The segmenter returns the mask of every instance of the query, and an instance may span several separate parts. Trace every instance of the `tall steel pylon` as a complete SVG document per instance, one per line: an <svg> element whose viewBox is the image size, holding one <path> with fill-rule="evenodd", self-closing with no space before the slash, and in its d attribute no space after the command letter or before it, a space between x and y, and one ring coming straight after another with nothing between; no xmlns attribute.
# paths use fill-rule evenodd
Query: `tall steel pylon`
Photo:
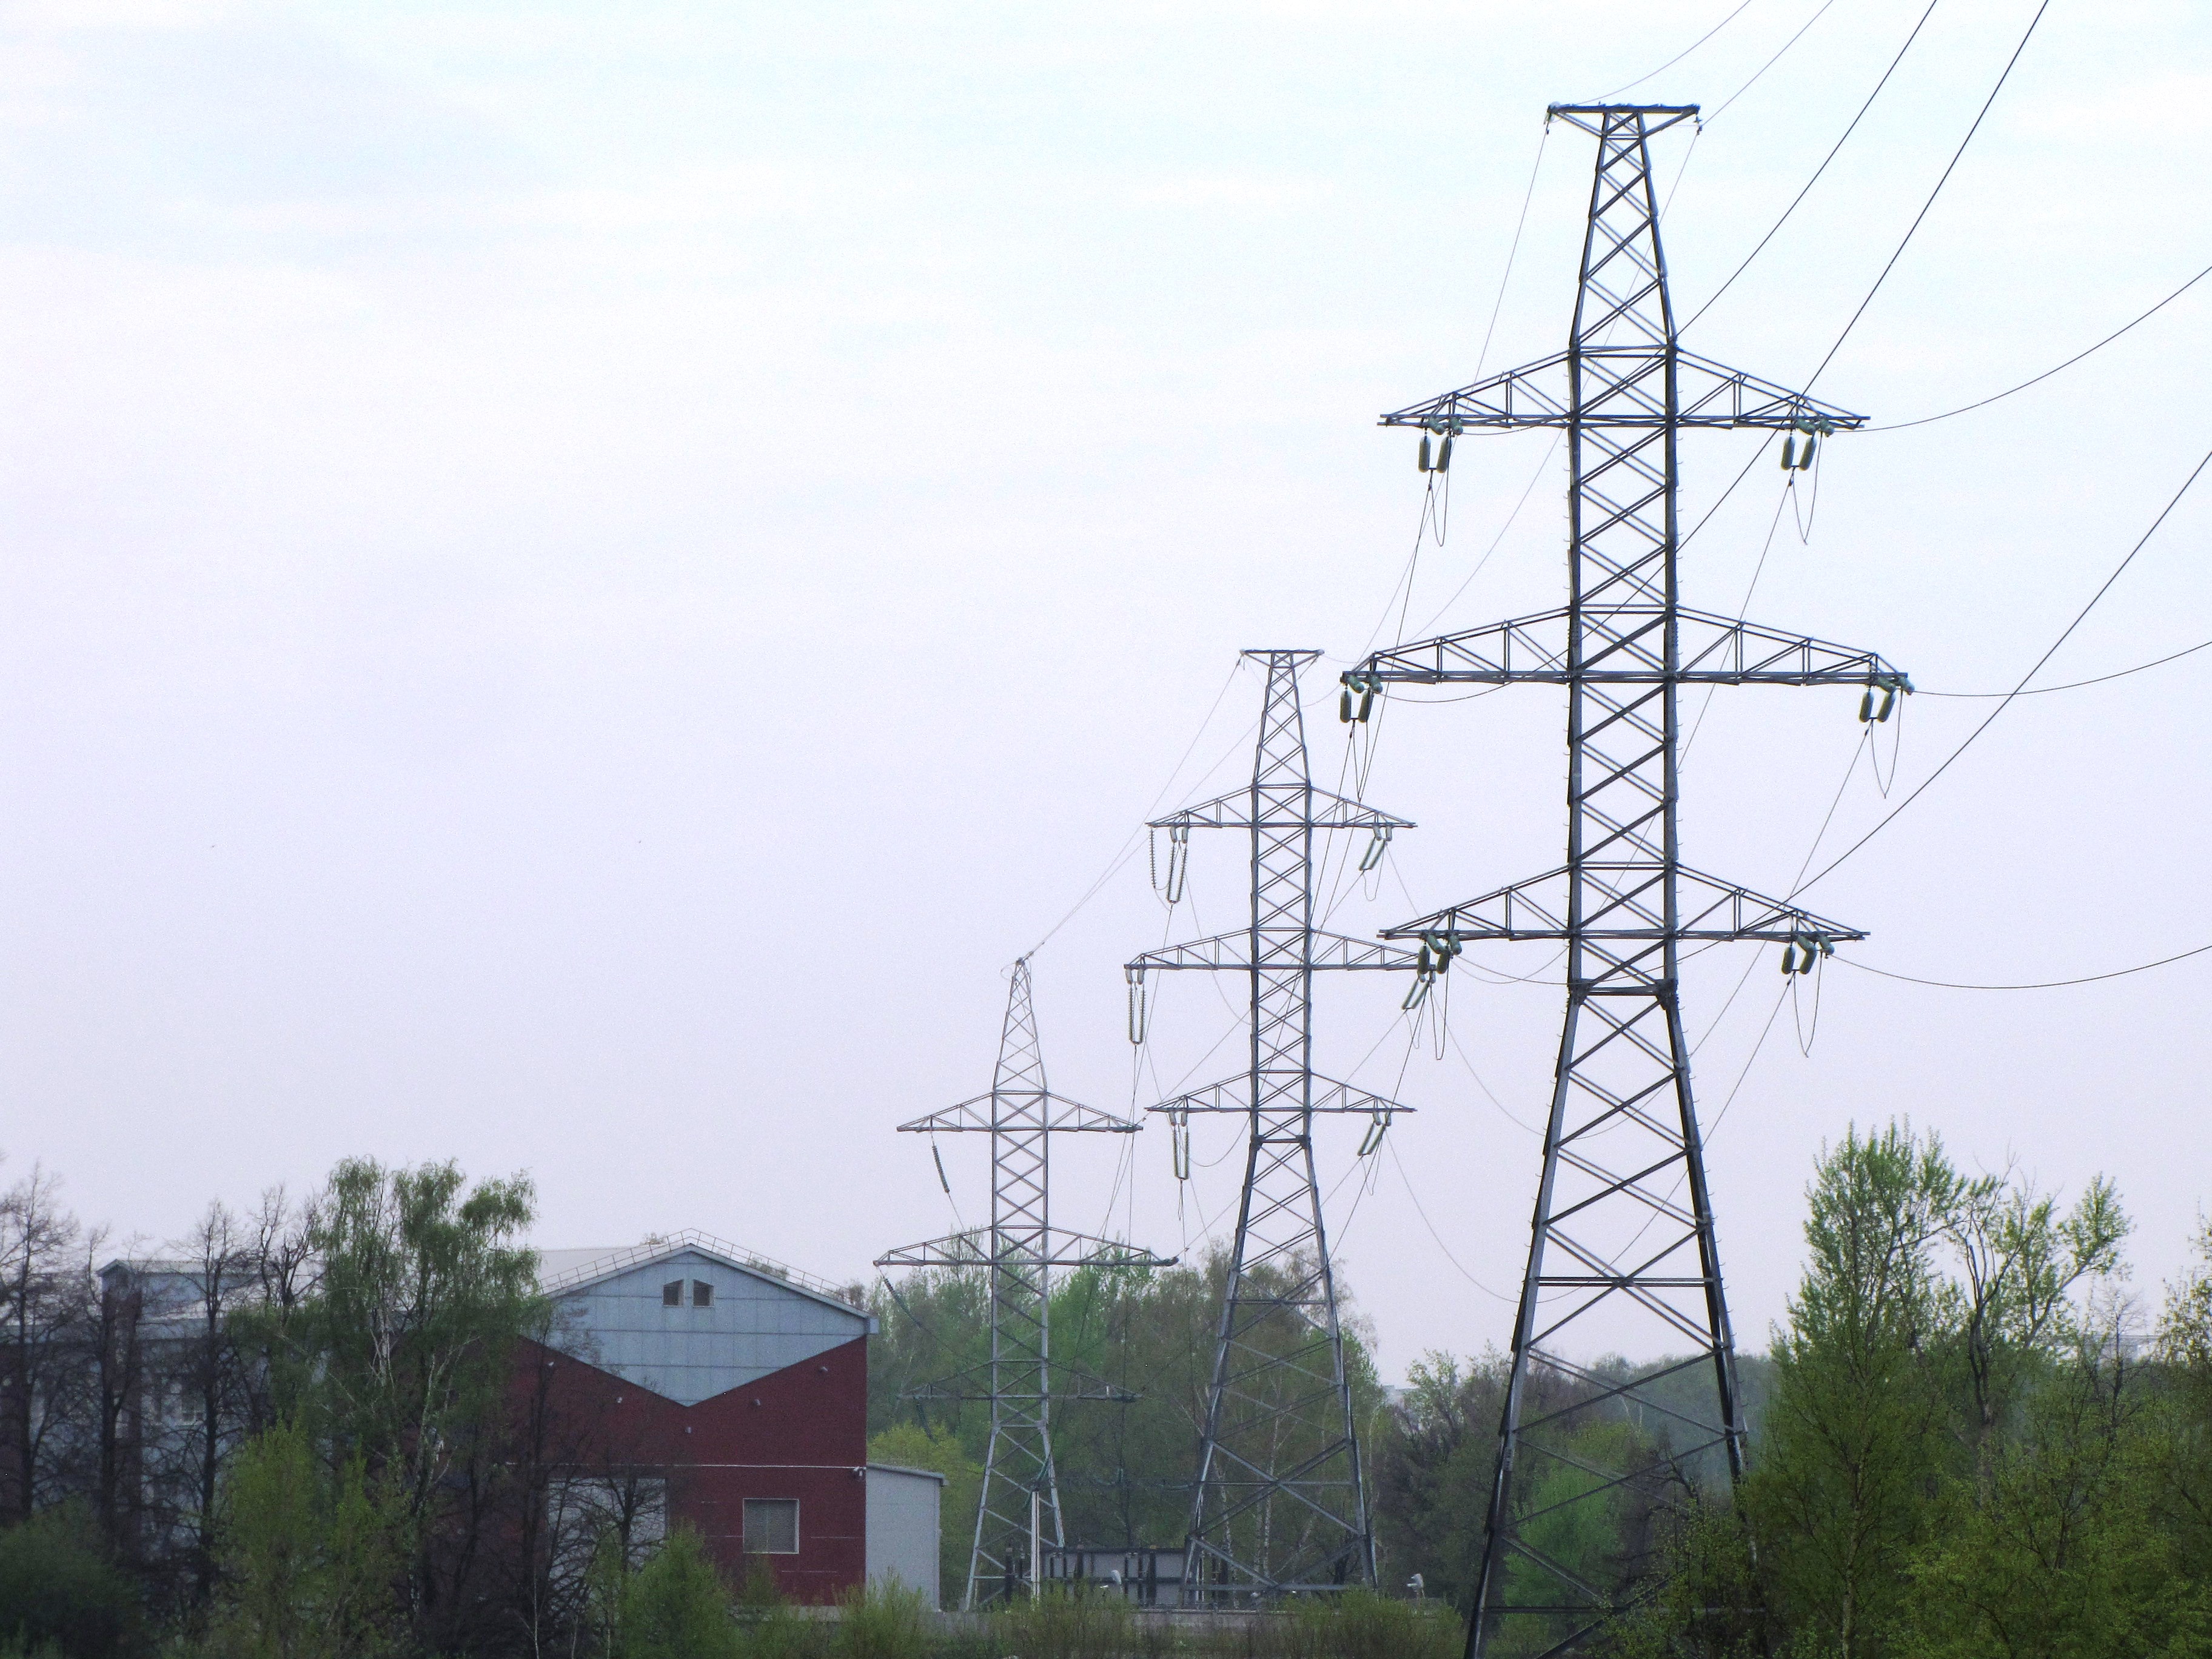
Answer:
<svg viewBox="0 0 2212 1659"><path fill-rule="evenodd" d="M1445 441L1470 428L1565 428L1568 445L1569 601L1565 608L1377 652L1344 678L1362 706L1390 684L1534 682L1568 688L1567 853L1565 867L1384 932L1443 945L1503 939L1565 942L1567 996L1468 1651L1537 1655L1573 1650L1639 1592L1655 1510L1719 1455L1734 1480L1742 1470L1744 1421L1678 994L1683 945L1747 940L1784 943L1785 972L1863 933L1696 872L1680 862L1677 827L1680 687L1753 684L1866 686L1863 720L1910 684L1879 655L1684 607L1678 598L1678 435L1689 428L1790 431L1784 460L1864 419L1683 350L1676 341L1648 147L1650 137L1696 115L1695 106L1552 106L1550 115L1596 137L1598 151L1572 328L1565 351L1382 418ZM1638 1352L1669 1359L1641 1370L1591 1364L1594 1354Z"/></svg>
<svg viewBox="0 0 2212 1659"><path fill-rule="evenodd" d="M1249 979L1249 1067L1239 1076L1149 1108L1169 1116L1182 1148L1192 1114L1240 1113L1249 1121L1247 1161L1201 1440L1186 1556L1185 1601L1220 1605L1374 1582L1374 1550L1333 1273L1315 1164L1312 1127L1316 1114L1365 1113L1380 1127L1405 1107L1312 1072L1311 979L1316 969L1412 969L1419 958L1401 947L1327 933L1316 928L1315 836L1318 830L1367 830L1370 869L1394 832L1410 823L1313 787L1308 769L1297 673L1320 653L1260 649L1242 653L1267 670L1265 702L1249 786L1152 822L1170 835L1170 889L1179 890L1193 828L1245 830L1251 838L1249 926L1234 933L1143 954L1127 965L1133 1003L1132 1038L1141 1042L1149 974L1188 969L1243 974Z"/></svg>
<svg viewBox="0 0 2212 1659"><path fill-rule="evenodd" d="M1029 960L1015 962L993 1087L988 1093L899 1126L905 1133L983 1133L991 1136L992 1189L990 1224L896 1250L875 1262L880 1267L987 1269L991 1290L991 1357L985 1366L915 1389L914 1398L988 1401L992 1419L963 1606L1035 1592L1042 1551L1066 1544L1050 1425L1052 1403L1073 1399L1128 1401L1135 1397L1100 1380L1063 1370L1056 1381L1049 1357L1051 1277L1054 1267L1142 1267L1172 1264L1126 1243L1056 1229L1050 1223L1049 1152L1053 1134L1073 1132L1134 1133L1140 1123L1068 1100L1048 1091L1033 1008Z"/></svg>

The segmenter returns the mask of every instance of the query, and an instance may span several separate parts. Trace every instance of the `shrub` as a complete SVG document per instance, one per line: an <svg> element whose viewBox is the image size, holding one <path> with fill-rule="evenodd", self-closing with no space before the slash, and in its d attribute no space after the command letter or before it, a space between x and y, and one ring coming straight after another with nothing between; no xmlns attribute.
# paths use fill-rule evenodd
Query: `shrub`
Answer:
<svg viewBox="0 0 2212 1659"><path fill-rule="evenodd" d="M65 1659L110 1659L133 1646L138 1630L138 1601L134 1584L108 1558L98 1529L87 1512L72 1504L39 1514L0 1534L0 1639L19 1654L49 1649Z"/></svg>
<svg viewBox="0 0 2212 1659"><path fill-rule="evenodd" d="M840 1596L841 1617L833 1649L837 1659L926 1659L933 1644L922 1595L902 1586L871 1583Z"/></svg>
<svg viewBox="0 0 2212 1659"><path fill-rule="evenodd" d="M1109 1592L1091 1594L1058 1589L1047 1590L1032 1599L1011 1604L996 1613L992 1622L1003 1650L1023 1659L1124 1659L1137 1650L1133 1609L1125 1596Z"/></svg>
<svg viewBox="0 0 2212 1659"><path fill-rule="evenodd" d="M740 1659L742 1646L725 1585L698 1534L681 1527L619 1589L615 1624L614 1659Z"/></svg>

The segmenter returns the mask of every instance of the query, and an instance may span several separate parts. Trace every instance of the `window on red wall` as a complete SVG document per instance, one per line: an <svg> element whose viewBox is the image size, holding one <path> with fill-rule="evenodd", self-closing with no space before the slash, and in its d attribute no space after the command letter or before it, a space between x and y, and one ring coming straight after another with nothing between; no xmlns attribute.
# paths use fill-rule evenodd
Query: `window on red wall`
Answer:
<svg viewBox="0 0 2212 1659"><path fill-rule="evenodd" d="M744 1501L744 1548L748 1554L794 1554L799 1553L799 1501L793 1499L750 1498Z"/></svg>

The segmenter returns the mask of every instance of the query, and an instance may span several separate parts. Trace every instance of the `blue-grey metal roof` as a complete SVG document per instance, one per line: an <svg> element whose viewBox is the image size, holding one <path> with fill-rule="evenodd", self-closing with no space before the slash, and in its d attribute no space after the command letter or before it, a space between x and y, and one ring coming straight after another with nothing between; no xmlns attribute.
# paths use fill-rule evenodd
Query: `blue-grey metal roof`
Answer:
<svg viewBox="0 0 2212 1659"><path fill-rule="evenodd" d="M686 1232L615 1250L540 1252L542 1286L559 1301L562 1318L550 1345L681 1404L692 1405L812 1358L873 1331L874 1321L846 1292L777 1263L702 1234ZM708 1306L694 1305L694 1280L714 1286ZM682 1285L678 1304L666 1305L662 1288L671 1282Z"/></svg>

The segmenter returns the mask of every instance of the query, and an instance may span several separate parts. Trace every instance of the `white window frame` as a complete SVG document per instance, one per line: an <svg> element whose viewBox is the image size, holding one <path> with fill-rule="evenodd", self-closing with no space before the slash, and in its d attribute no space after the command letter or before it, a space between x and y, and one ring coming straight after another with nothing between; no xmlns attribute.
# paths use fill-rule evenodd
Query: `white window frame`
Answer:
<svg viewBox="0 0 2212 1659"><path fill-rule="evenodd" d="M749 1498L742 1500L741 1513L742 1538L744 1552L746 1555L780 1556L796 1556L803 1553L801 1525L800 1500L794 1498ZM753 1546L753 1534L749 1523L752 1507L755 1504L787 1505L790 1512L792 1547L788 1550L756 1549Z"/></svg>

